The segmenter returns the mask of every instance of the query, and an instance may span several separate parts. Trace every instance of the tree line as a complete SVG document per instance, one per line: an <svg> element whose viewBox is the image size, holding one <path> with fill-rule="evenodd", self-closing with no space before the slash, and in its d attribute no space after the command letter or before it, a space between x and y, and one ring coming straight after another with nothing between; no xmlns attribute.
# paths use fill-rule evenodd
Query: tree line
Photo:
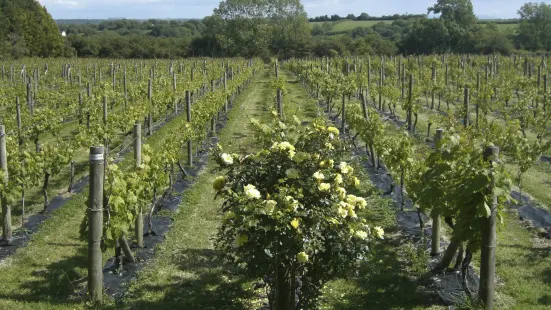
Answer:
<svg viewBox="0 0 551 310"><path fill-rule="evenodd" d="M422 18L427 16L424 14L399 14L389 15L375 16L371 16L367 13L363 12L358 17L353 14L349 14L345 17L342 17L336 14L329 16L328 15L318 16L313 18L309 18L309 22L317 22L336 21L342 20L365 21L373 21L396 20L406 20L414 18Z"/></svg>
<svg viewBox="0 0 551 310"><path fill-rule="evenodd" d="M397 54L468 53L492 54L496 53L507 54L523 52L546 52L551 50L551 33L547 28L551 21L551 5L543 3L526 3L518 10L519 20L479 21L474 14L472 2L468 0L439 0L427 10L427 15L398 15L374 17L364 13L357 17L350 13L345 19L364 20L392 20L392 23L381 22L369 27L359 27L338 32L334 30L332 21L342 19L339 15L315 17L314 21L330 20L312 26L300 0L268 0L264 1L244 0L223 0L211 15L201 20L109 20L98 23L55 24L45 9L41 7L36 0L24 0L18 1L0 0L0 19L7 22L0 23L0 57L20 58L29 56L50 57L56 56L122 58L174 58L200 56L223 57L261 57L265 59L316 56L342 56L376 54L392 55ZM518 22L516 29L499 29L498 23ZM61 31L66 31L67 38L61 37ZM429 13L439 18L427 18Z"/></svg>

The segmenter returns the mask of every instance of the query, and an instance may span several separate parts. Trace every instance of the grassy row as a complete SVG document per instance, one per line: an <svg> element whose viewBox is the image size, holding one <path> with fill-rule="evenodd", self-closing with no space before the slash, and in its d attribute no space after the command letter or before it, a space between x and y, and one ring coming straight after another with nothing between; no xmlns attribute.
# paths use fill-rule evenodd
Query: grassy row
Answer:
<svg viewBox="0 0 551 310"><path fill-rule="evenodd" d="M216 164L211 157L206 167L199 175L194 186L184 192L179 212L173 216L174 222L171 229L167 234L165 242L158 246L156 255L138 275L137 279L130 285L128 296L124 302L125 307L137 309L242 309L254 307L255 302L253 288L253 282L234 273L220 262L212 240L221 221L220 214L221 200L214 200L215 193L211 185L218 173L214 169ZM235 103L229 115L229 120L219 135L219 142L226 152L244 153L255 149L254 140L247 128L250 116L263 121L268 116L272 97L267 70L259 73L250 86Z"/></svg>

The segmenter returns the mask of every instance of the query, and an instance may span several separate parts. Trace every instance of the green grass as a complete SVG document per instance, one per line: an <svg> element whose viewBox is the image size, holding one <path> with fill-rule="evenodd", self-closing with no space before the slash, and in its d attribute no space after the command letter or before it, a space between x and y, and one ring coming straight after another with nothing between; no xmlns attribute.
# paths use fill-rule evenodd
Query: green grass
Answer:
<svg viewBox="0 0 551 310"><path fill-rule="evenodd" d="M323 111L319 108L314 99L310 96L305 88L301 86L298 80L290 73L282 70L280 74L286 81L286 88L284 98L285 113L288 115L296 115L301 120L310 120L323 115Z"/></svg>

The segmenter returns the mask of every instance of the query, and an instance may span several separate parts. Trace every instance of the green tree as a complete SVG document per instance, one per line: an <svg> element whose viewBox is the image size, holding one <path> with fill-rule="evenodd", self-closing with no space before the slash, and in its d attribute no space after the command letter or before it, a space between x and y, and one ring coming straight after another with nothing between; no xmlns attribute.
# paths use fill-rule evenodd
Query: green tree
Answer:
<svg viewBox="0 0 551 310"><path fill-rule="evenodd" d="M464 28L468 28L472 26L476 23L476 17L474 14L472 2L469 0L438 0L434 6L428 8L428 13L441 14L440 18L449 23L454 23Z"/></svg>
<svg viewBox="0 0 551 310"><path fill-rule="evenodd" d="M450 51L451 38L448 29L443 21L438 19L420 19L415 21L409 34L405 38L402 43L402 48L405 53L414 54L445 53Z"/></svg>
<svg viewBox="0 0 551 310"><path fill-rule="evenodd" d="M7 40L5 42L6 48L6 52L12 57L16 59L18 59L29 55L29 51L25 42L24 38L14 33L12 33L7 36Z"/></svg>
<svg viewBox="0 0 551 310"><path fill-rule="evenodd" d="M462 52L468 49L465 42L468 38L468 34L472 27L476 25L477 18L474 14L473 8L471 0L438 0L434 6L428 8L428 13L440 14L440 20L443 21L444 25L447 30L449 37L449 45L452 50L458 52Z"/></svg>
<svg viewBox="0 0 551 310"><path fill-rule="evenodd" d="M214 10L214 14L204 21L207 27L206 34L213 43L212 47L222 54L232 56L244 56L248 57L257 56L268 58L273 55L283 58L303 56L308 54L311 37L311 31L309 27L306 13L299 0L229 0L221 2L218 8Z"/></svg>
<svg viewBox="0 0 551 310"><path fill-rule="evenodd" d="M478 29L474 30L471 36L474 41L474 48L473 52L477 53L486 54L494 54L498 53L508 55L513 51L513 45L511 41L503 32L499 31L496 24L492 23L487 24L487 25L479 27L474 27Z"/></svg>
<svg viewBox="0 0 551 310"><path fill-rule="evenodd" d="M43 57L58 56L64 52L64 43L56 24L45 8L40 6L38 2L34 0L0 0L0 42L13 46L9 49L9 53L18 55L22 53L26 55L28 50L28 56L39 56Z"/></svg>
<svg viewBox="0 0 551 310"><path fill-rule="evenodd" d="M518 28L516 40L518 47L531 50L538 50L540 49L551 50L551 5L544 3L534 3L530 2L523 5L518 12L521 22Z"/></svg>

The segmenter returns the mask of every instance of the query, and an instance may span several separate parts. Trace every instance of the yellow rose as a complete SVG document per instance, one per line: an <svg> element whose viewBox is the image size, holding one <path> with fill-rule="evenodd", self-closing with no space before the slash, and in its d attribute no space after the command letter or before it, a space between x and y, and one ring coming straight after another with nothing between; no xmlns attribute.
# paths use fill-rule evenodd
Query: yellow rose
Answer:
<svg viewBox="0 0 551 310"><path fill-rule="evenodd" d="M259 199L261 195L260 196L260 192L256 189L254 185L248 184L250 185L245 186L244 188L244 192L248 199Z"/></svg>
<svg viewBox="0 0 551 310"><path fill-rule="evenodd" d="M298 256L296 256L299 263L304 263L308 262L309 257L308 256L305 252L301 252L296 255Z"/></svg>
<svg viewBox="0 0 551 310"><path fill-rule="evenodd" d="M329 191L331 187L329 183L320 183L318 187L318 190L323 192L327 192Z"/></svg>
<svg viewBox="0 0 551 310"><path fill-rule="evenodd" d="M324 180L325 176L319 171L318 171L314 173L312 177L317 181L319 181Z"/></svg>
<svg viewBox="0 0 551 310"><path fill-rule="evenodd" d="M358 238L363 240L367 239L368 234L367 233L367 232L359 230L354 233L354 236Z"/></svg>
<svg viewBox="0 0 551 310"><path fill-rule="evenodd" d="M291 221L290 225L295 229L299 229L298 228L300 224L300 221L296 218L295 218Z"/></svg>
<svg viewBox="0 0 551 310"><path fill-rule="evenodd" d="M335 135L339 135L339 130L337 128L333 127L329 127L328 126L327 131Z"/></svg>
<svg viewBox="0 0 551 310"><path fill-rule="evenodd" d="M382 239L384 239L384 230L379 226L377 226L373 228L372 234L376 237Z"/></svg>
<svg viewBox="0 0 551 310"><path fill-rule="evenodd" d="M226 153L222 153L224 154L221 154L221 158L224 163L228 165L234 164L233 163L233 157L230 155Z"/></svg>

